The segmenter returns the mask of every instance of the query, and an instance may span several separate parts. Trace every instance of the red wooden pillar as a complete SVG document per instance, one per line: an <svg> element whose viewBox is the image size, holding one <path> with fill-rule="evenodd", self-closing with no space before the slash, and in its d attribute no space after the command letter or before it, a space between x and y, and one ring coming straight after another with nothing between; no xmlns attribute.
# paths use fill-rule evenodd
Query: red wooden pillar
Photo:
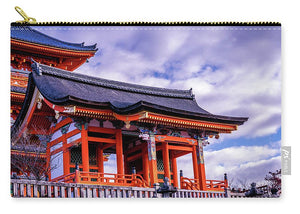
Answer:
<svg viewBox="0 0 300 214"><path fill-rule="evenodd" d="M150 184L153 188L153 184L154 184L158 182L157 171L156 151L155 137L154 135L150 135L149 138L149 140L147 140L148 154L149 167L150 179Z"/></svg>
<svg viewBox="0 0 300 214"><path fill-rule="evenodd" d="M120 129L116 130L116 151L117 167L117 173L123 175L124 173L124 167L123 154L122 137L122 131L123 130Z"/></svg>
<svg viewBox="0 0 300 214"><path fill-rule="evenodd" d="M143 155L142 153L143 167L143 175L145 176L143 176L145 180L147 183L148 185L149 183L149 167L148 158L147 147L143 148L142 151Z"/></svg>
<svg viewBox="0 0 300 214"><path fill-rule="evenodd" d="M169 179L169 181L171 181L170 170L170 165L169 152L168 143L166 142L165 141L162 145L163 158L164 170L164 177L168 177Z"/></svg>
<svg viewBox="0 0 300 214"><path fill-rule="evenodd" d="M172 161L172 165L173 177L173 186L178 188L179 187L178 182L177 166L177 161L175 157L174 156L173 154L171 160Z"/></svg>
<svg viewBox="0 0 300 214"><path fill-rule="evenodd" d="M70 165L69 167L70 159L70 152L67 148L67 141L66 134L63 134L63 161L64 175L66 175L70 173Z"/></svg>
<svg viewBox="0 0 300 214"><path fill-rule="evenodd" d="M97 146L97 150L98 164L98 172L100 173L104 173L104 162L103 149L103 145L98 144L100 145Z"/></svg>
<svg viewBox="0 0 300 214"><path fill-rule="evenodd" d="M197 160L199 176L200 190L205 190L206 188L206 181L205 168L204 161L203 150L203 146L202 139L198 139L198 144L196 148L197 156Z"/></svg>
<svg viewBox="0 0 300 214"><path fill-rule="evenodd" d="M81 145L82 153L82 164L83 172L89 172L89 156L88 139L88 133L86 129L85 130L85 125L82 125L81 134L82 141Z"/></svg>
<svg viewBox="0 0 300 214"><path fill-rule="evenodd" d="M51 180L51 170L50 159L51 161L50 157L51 159L50 154L50 143L47 143L46 154L46 163L47 175L50 182Z"/></svg>
<svg viewBox="0 0 300 214"><path fill-rule="evenodd" d="M194 179L199 181L199 174L198 170L197 155L197 146L199 145L194 145L193 148L192 155L193 165ZM198 188L200 188L199 185Z"/></svg>

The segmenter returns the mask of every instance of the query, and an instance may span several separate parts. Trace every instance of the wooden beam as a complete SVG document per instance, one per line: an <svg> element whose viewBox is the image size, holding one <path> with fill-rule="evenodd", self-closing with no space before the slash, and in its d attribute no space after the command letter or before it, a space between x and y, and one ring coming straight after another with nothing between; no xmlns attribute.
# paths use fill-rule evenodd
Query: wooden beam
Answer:
<svg viewBox="0 0 300 214"><path fill-rule="evenodd" d="M179 146L175 145L169 145L168 148L169 146L169 150L185 151L187 151L192 152L193 151L192 147L188 146L181 146L177 145Z"/></svg>
<svg viewBox="0 0 300 214"><path fill-rule="evenodd" d="M98 127L89 126L88 129L89 132L96 132L101 133L112 134L116 134L117 130L115 129L104 128Z"/></svg>
<svg viewBox="0 0 300 214"><path fill-rule="evenodd" d="M175 154L174 155L175 158L177 158L188 154L192 152L188 152L184 151L185 152L179 152Z"/></svg>
<svg viewBox="0 0 300 214"><path fill-rule="evenodd" d="M88 140L90 142L98 142L105 143L116 144L116 139L103 138L97 137L90 137L89 135Z"/></svg>
<svg viewBox="0 0 300 214"><path fill-rule="evenodd" d="M142 153L138 153L136 154L131 156L127 156L127 161L131 162L137 159L142 157Z"/></svg>
<svg viewBox="0 0 300 214"><path fill-rule="evenodd" d="M164 135L157 135L155 136L156 142L167 142L182 143L186 144L193 145L197 143L197 140L193 138L180 137Z"/></svg>
<svg viewBox="0 0 300 214"><path fill-rule="evenodd" d="M111 147L115 146L115 144L106 144L104 145L103 146L103 150L105 150Z"/></svg>
<svg viewBox="0 0 300 214"><path fill-rule="evenodd" d="M125 154L130 155L130 153L137 152L135 151L142 150L144 146L142 142L142 144L135 146L131 148L124 152Z"/></svg>
<svg viewBox="0 0 300 214"><path fill-rule="evenodd" d="M61 121L52 128L52 132L54 132L61 128L62 127L72 122L72 119L68 117L68 118L65 119ZM46 105L45 102L44 104Z"/></svg>

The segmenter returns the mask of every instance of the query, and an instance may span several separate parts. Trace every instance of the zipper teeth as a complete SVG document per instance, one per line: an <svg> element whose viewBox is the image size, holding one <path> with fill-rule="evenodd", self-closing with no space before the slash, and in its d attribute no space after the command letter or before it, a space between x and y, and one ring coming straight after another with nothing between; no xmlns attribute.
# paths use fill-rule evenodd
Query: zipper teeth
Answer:
<svg viewBox="0 0 300 214"><path fill-rule="evenodd" d="M263 22L265 21L259 22L236 22L232 21L216 22L189 22L185 21L171 22L146 22L142 21L138 22L108 22L104 21L86 22L71 22L59 21L56 21L52 22L42 22L28 23L24 23L22 24L31 25L37 25L52 26L57 25L64 26L89 26L87 25L94 26L281 26L281 22ZM14 24L21 24L19 23L11 23Z"/></svg>
<svg viewBox="0 0 300 214"><path fill-rule="evenodd" d="M27 15L20 7L16 6L15 9L24 19L24 20L13 23L12 24L12 25L16 24L21 25L19 24L34 25L70 25L74 26L83 25L89 25L94 26L98 25L105 26L281 26L280 22L267 22L269 21L263 22L265 21L259 22L236 22L232 21L216 22L190 22L186 21L164 22L146 22L142 21L138 22L109 22L105 21L87 22L66 22L62 21L46 22L37 22L35 18L29 17Z"/></svg>

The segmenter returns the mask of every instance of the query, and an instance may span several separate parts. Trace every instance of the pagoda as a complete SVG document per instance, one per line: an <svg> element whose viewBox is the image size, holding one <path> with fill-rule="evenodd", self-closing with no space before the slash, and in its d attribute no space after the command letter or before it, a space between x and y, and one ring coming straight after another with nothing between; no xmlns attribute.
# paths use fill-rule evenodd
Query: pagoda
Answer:
<svg viewBox="0 0 300 214"><path fill-rule="evenodd" d="M11 107L10 111L11 121L11 126L13 125L22 107L25 97L26 90L27 88L28 76L31 71L31 66L32 60L54 67L62 68L71 72L83 64L90 58L94 56L97 50L96 44L88 46L84 45L84 43L71 43L59 40L44 34L36 30L29 26L18 24L11 25L11 91L10 95L11 99ZM30 145L25 147L25 142L23 146L12 144L11 153L12 163L16 163L17 167L13 165L11 171L18 174L24 174L24 169L29 167L25 165L31 166L35 159L39 160L37 165L34 166L37 168L44 168L46 161L46 156L45 152L36 153L37 147ZM45 138L45 134L49 132L39 133L37 131L31 130L30 136L27 144L35 144L40 142L39 138Z"/></svg>
<svg viewBox="0 0 300 214"><path fill-rule="evenodd" d="M84 45L84 43L71 43L62 41L44 34L26 25L12 25L11 28L11 123L13 124L21 108L25 95L28 79L28 75L31 70L31 61L32 59L40 63L51 66L64 69L69 71L73 71L84 63L97 52L96 44L88 46Z"/></svg>

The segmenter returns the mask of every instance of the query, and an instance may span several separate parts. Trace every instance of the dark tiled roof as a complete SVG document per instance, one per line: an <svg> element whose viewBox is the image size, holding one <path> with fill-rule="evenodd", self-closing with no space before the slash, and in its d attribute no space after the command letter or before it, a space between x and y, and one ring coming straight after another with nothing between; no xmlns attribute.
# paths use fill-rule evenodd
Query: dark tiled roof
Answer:
<svg viewBox="0 0 300 214"><path fill-rule="evenodd" d="M11 28L11 38L27 42L54 47L78 51L97 51L96 46L96 44L88 46L85 46L84 43L71 43L59 40L55 38L51 37L31 28L32 27L21 25L12 25Z"/></svg>
<svg viewBox="0 0 300 214"><path fill-rule="evenodd" d="M127 114L137 112L143 110L149 110L154 112L178 116L187 118L203 119L207 119L220 122L225 122L237 124L242 124L247 118L230 117L214 115L199 107L195 100L191 90L178 90L144 86L98 78L66 71L34 62L32 65L32 78L30 78L38 88L42 95L51 102L58 105L74 105L94 108L111 109L120 114Z"/></svg>

